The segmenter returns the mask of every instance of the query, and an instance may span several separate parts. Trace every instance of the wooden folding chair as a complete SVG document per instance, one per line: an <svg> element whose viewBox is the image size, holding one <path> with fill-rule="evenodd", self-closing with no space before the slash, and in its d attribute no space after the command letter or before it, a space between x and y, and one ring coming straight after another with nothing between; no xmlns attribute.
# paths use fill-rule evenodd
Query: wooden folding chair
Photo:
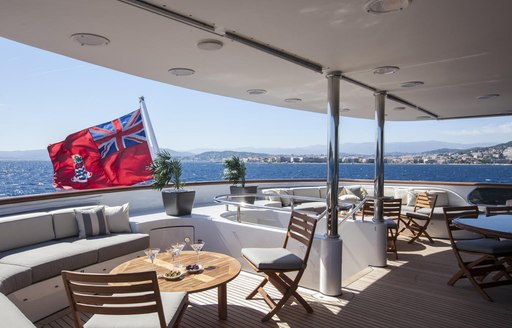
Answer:
<svg viewBox="0 0 512 328"><path fill-rule="evenodd" d="M173 293L165 292L160 294L157 277L155 271L118 274L104 274L82 273L67 271L62 271L62 276L74 319L76 328L83 328L80 318L80 312L94 314L87 322L87 328L100 327L158 327L162 328L169 327L178 327L182 317L188 305L188 297L186 293L180 292Z"/></svg>
<svg viewBox="0 0 512 328"><path fill-rule="evenodd" d="M397 240L400 222L402 199L397 199L387 198L383 200L383 215L385 218L385 222L387 226L387 251L395 254L396 260L398 257L396 242ZM368 198L363 208L362 215L362 221L367 217L374 217L375 208L374 199Z"/></svg>
<svg viewBox="0 0 512 328"><path fill-rule="evenodd" d="M413 212L407 212L403 221L405 226L400 230L400 234L407 229L412 233L412 238L408 242L409 244L413 242L423 235L433 244L435 242L428 233L427 229L433 214L434 209L437 199L437 195L424 192L418 193ZM421 212L417 212L422 209L427 209Z"/></svg>
<svg viewBox="0 0 512 328"><path fill-rule="evenodd" d="M478 206L465 206L463 207L447 207L443 208L448 234L452 249L458 262L459 270L450 279L447 284L453 286L460 279L467 278L470 282L480 293L483 298L489 301L493 301L484 290L486 288L512 284L512 278L507 272L500 258L510 257L512 254L512 242L486 238L467 240L456 240L453 235L453 231L462 230L453 224L452 220L455 218L477 218L479 214ZM496 273L494 281L486 281L486 277L493 272ZM464 260L461 253L471 255L473 260ZM501 278L505 279L499 280Z"/></svg>
<svg viewBox="0 0 512 328"><path fill-rule="evenodd" d="M486 207L486 215L489 216L501 214L511 214L512 212L512 206L490 206Z"/></svg>
<svg viewBox="0 0 512 328"><path fill-rule="evenodd" d="M272 310L263 317L262 321L267 321L279 311L292 295L306 310L309 314L314 311L311 307L296 291L301 278L306 268L316 227L317 220L303 214L293 211L289 223L284 243L282 248L248 248L242 249L242 256L256 272L262 272L265 277L261 283L245 298L249 300L254 297L259 292ZM290 238L306 246L305 253L302 258L288 250ZM277 303L271 298L263 288L269 281L283 296ZM287 276L285 272L297 272L294 279Z"/></svg>

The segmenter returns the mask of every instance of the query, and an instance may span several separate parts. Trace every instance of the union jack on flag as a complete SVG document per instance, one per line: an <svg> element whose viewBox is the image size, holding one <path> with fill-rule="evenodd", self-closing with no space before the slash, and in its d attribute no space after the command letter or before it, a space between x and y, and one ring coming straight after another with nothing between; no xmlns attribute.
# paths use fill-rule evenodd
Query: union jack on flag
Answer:
<svg viewBox="0 0 512 328"><path fill-rule="evenodd" d="M142 120L142 117L140 109L137 110L112 121L108 122L89 128L89 131L98 148L101 158L102 159L116 152L122 151L127 148L147 142L146 134Z"/></svg>

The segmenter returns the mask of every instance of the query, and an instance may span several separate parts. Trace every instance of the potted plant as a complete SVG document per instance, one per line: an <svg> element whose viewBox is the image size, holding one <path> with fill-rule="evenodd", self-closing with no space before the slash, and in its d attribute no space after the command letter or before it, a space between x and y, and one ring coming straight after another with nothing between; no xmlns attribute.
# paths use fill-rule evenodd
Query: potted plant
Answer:
<svg viewBox="0 0 512 328"><path fill-rule="evenodd" d="M154 181L153 188L162 191L162 197L166 214L174 216L188 215L191 213L195 196L195 191L183 189L185 183L181 181L182 169L181 160L172 158L169 152L165 151L160 151L148 167L148 170L152 173ZM168 190L162 190L168 183L172 184L174 189Z"/></svg>
<svg viewBox="0 0 512 328"><path fill-rule="evenodd" d="M232 156L232 157L224 161L224 179L232 182L234 184L230 188L230 194L257 194L257 186L245 186L246 170L245 164L240 158L236 156ZM235 199L251 204L253 204L255 200L254 196L248 197L238 197Z"/></svg>

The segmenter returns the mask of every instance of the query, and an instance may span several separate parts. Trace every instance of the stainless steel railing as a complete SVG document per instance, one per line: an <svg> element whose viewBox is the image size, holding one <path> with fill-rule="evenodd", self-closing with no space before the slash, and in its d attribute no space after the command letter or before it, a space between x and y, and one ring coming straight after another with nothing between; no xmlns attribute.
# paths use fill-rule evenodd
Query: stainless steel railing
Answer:
<svg viewBox="0 0 512 328"><path fill-rule="evenodd" d="M219 195L214 197L214 202L228 206L231 205L236 207L236 218L237 222L241 223L241 208L247 208L264 209L272 211L281 211L290 212L294 211L295 204L295 200L298 200L310 202L321 202L326 203L325 199L321 198L280 194L267 194L254 193L250 194L227 194ZM260 198L264 199L270 197L289 198L291 202L291 207L281 207L269 206L262 204L253 204L242 201L232 200L238 198L244 200L246 197L254 197L255 199ZM356 204L341 202L338 205L338 211L346 211L342 217L338 219L338 225L342 224L351 217L354 218L354 214L363 207L367 198L365 198ZM327 208L324 211L314 217L318 220L322 219L327 213Z"/></svg>

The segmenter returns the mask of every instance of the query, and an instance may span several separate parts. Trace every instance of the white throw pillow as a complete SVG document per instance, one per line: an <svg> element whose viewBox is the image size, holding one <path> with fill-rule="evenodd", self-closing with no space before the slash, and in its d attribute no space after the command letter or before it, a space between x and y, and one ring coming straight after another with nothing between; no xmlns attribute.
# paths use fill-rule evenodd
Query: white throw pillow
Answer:
<svg viewBox="0 0 512 328"><path fill-rule="evenodd" d="M409 191L410 191L409 189L401 188L397 188L395 189L394 190L394 198L396 199L400 199L402 200L402 204L407 204L407 196Z"/></svg>
<svg viewBox="0 0 512 328"><path fill-rule="evenodd" d="M407 196L407 206L414 206L417 198L418 193L413 191L408 191Z"/></svg>
<svg viewBox="0 0 512 328"><path fill-rule="evenodd" d="M79 238L84 238L99 235L103 235L110 234L110 232L105 213L105 206L101 205L89 210L75 210L75 214L79 231Z"/></svg>
<svg viewBox="0 0 512 328"><path fill-rule="evenodd" d="M345 194L347 195L342 195L338 197L339 201L342 202L354 204L358 203L360 200L360 198L353 194Z"/></svg>
<svg viewBox="0 0 512 328"><path fill-rule="evenodd" d="M129 202L120 206L105 206L105 212L110 232L113 233L128 233L132 232L130 227L129 220Z"/></svg>
<svg viewBox="0 0 512 328"><path fill-rule="evenodd" d="M512 199L508 200L506 202L506 206L512 206Z"/></svg>

